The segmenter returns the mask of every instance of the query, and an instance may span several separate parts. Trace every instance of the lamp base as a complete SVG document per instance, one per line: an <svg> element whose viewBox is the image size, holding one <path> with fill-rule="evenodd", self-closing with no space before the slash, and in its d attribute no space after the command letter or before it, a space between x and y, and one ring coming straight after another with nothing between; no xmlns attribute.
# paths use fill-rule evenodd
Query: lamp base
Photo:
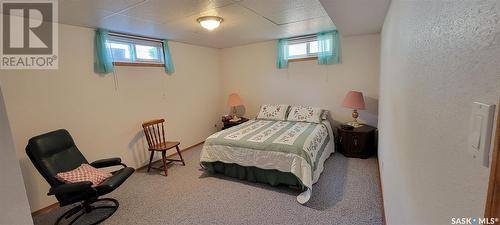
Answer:
<svg viewBox="0 0 500 225"><path fill-rule="evenodd" d="M346 124L351 126L355 128L358 128L363 126L363 124L359 123L356 119L355 121L347 122Z"/></svg>
<svg viewBox="0 0 500 225"><path fill-rule="evenodd" d="M355 128L362 127L363 125L364 124L360 124L357 119L359 115L356 109L354 109L352 113L352 116L354 120L350 122L346 123L346 124L354 127Z"/></svg>
<svg viewBox="0 0 500 225"><path fill-rule="evenodd" d="M232 122L236 122L242 119L240 118L236 115L232 115L232 119L228 121Z"/></svg>

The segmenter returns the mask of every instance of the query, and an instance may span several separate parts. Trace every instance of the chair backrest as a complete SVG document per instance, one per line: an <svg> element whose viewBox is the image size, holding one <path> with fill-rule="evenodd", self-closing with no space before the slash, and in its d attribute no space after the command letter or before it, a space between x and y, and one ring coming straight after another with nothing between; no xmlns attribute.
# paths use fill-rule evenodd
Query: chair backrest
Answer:
<svg viewBox="0 0 500 225"><path fill-rule="evenodd" d="M142 125L147 142L150 149L153 148L163 142L164 143L166 142L165 135L164 124L165 120L163 119L156 119L158 120L153 120L145 122Z"/></svg>
<svg viewBox="0 0 500 225"><path fill-rule="evenodd" d="M26 148L26 152L31 161L39 172L52 187L62 184L62 182L58 181L55 177L57 173L69 171L74 169L85 163L87 164L88 162L76 146L71 136L67 130L61 129L37 136L30 139Z"/></svg>

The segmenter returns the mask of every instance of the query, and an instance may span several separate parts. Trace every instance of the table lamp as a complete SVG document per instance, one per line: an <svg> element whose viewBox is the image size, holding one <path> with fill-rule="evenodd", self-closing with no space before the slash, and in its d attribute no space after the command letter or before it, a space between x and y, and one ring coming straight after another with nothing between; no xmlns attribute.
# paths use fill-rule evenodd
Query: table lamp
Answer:
<svg viewBox="0 0 500 225"><path fill-rule="evenodd" d="M243 105L241 99L239 95L235 93L231 93L233 94L230 94L228 99L227 104L230 107L232 107L232 117L231 121L237 121L241 119L236 115L236 107L239 106Z"/></svg>
<svg viewBox="0 0 500 225"><path fill-rule="evenodd" d="M365 104L362 92L355 91L352 91L348 92L343 102L342 106L348 108L353 109L352 116L354 119L353 121L346 123L356 128L359 127L364 126L358 122L357 119L359 115L357 111L357 110L361 110L365 109Z"/></svg>

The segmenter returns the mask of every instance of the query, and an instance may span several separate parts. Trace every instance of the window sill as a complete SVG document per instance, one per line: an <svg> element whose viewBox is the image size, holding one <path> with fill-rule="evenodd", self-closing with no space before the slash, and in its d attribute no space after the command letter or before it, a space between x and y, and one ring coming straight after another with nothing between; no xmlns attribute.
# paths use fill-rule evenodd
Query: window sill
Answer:
<svg viewBox="0 0 500 225"><path fill-rule="evenodd" d="M164 64L152 63L137 63L119 62L113 62L113 65L118 66L126 66L143 67L162 67L166 66Z"/></svg>
<svg viewBox="0 0 500 225"><path fill-rule="evenodd" d="M315 56L312 57L300 58L293 59L289 59L288 62L297 62L304 61L317 60L317 57Z"/></svg>

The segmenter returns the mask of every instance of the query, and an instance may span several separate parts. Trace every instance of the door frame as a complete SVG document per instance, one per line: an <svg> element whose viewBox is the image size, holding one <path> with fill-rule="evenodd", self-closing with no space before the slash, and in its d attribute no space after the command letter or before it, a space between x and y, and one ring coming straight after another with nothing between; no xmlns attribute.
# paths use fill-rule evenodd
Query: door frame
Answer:
<svg viewBox="0 0 500 225"><path fill-rule="evenodd" d="M489 181L485 208L484 217L487 218L500 218L500 158L500 152L499 154L500 148L500 109L498 109L496 120L495 142L492 154L492 159L490 171ZM500 100L498 105L500 107Z"/></svg>

